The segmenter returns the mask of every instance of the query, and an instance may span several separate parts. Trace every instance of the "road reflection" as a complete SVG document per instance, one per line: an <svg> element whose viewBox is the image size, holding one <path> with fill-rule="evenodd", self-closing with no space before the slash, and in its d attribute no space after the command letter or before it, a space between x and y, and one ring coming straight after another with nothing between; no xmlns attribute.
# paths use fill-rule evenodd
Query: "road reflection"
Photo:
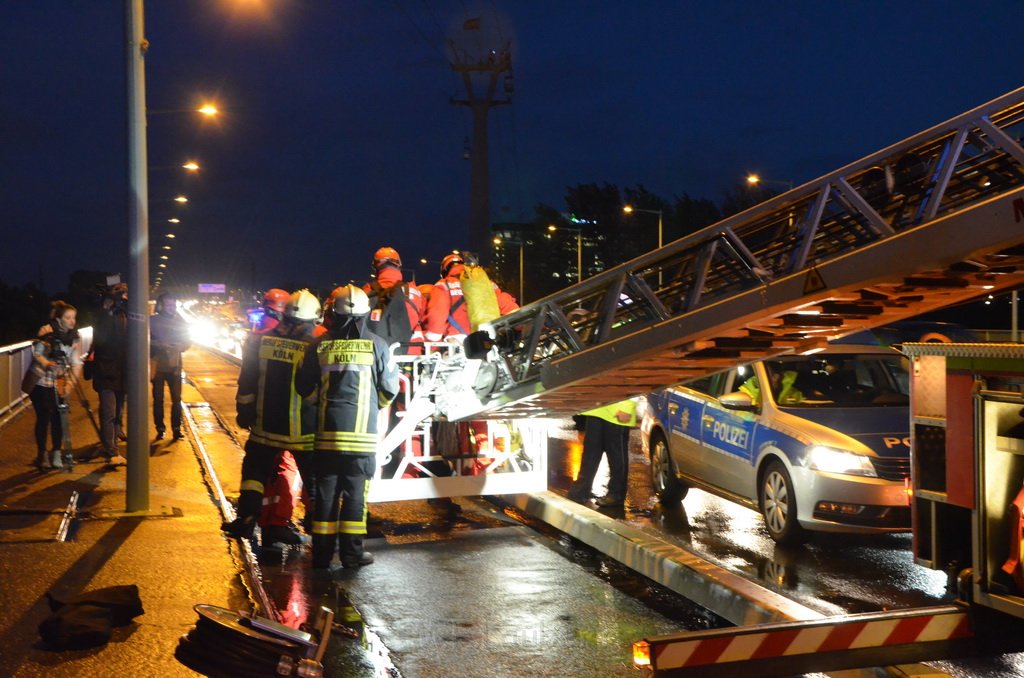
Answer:
<svg viewBox="0 0 1024 678"><path fill-rule="evenodd" d="M637 434L631 440L629 488L625 510L602 512L692 551L706 559L826 614L857 613L938 604L952 601L955 597L947 588L947 575L913 564L910 534L863 535L813 534L805 545L782 547L769 538L759 513L699 490L691 490L682 502L662 508L653 494L649 479L649 463L641 451ZM549 488L564 495L578 468L580 441L569 421L552 436L549 451ZM602 494L601 486L607 482L607 467L603 460L595 486L595 494Z"/></svg>

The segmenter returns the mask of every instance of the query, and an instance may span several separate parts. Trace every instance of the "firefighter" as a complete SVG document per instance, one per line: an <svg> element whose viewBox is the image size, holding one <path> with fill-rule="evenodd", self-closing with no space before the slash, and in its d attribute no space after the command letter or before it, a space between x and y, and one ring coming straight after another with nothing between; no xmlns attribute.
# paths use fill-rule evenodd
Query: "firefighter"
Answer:
<svg viewBox="0 0 1024 678"><path fill-rule="evenodd" d="M440 270L442 278L435 284L431 292L424 326L426 341L439 341L453 337L462 340L471 330L469 317L460 277L467 264L476 264L475 260L462 254L452 253L443 258ZM499 311L502 316L515 310L519 307L512 296L499 289L497 285L492 283Z"/></svg>
<svg viewBox="0 0 1024 678"><path fill-rule="evenodd" d="M371 310L367 325L371 331L390 343L423 343L422 321L426 312L426 300L418 288L405 282L401 271L402 263L399 253L392 247L382 247L375 252L371 263L375 280L363 286L363 290L368 296ZM420 354L414 347L402 346L398 352L410 354ZM399 300L399 295L404 303L392 306L391 300ZM409 328L398 326L396 321L400 321Z"/></svg>
<svg viewBox="0 0 1024 678"><path fill-rule="evenodd" d="M367 324L368 329L382 338L390 345L400 343L396 353L418 355L422 353L423 336L421 323L426 311L426 301L418 288L405 282L401 270L402 263L399 253L392 247L381 247L374 254L371 264L375 280L363 286L363 290L367 293L371 309ZM401 379L400 384L400 394L389 409L388 431L398 425L408 399L407 380ZM401 446L392 450L382 469L381 478L392 478L401 462ZM417 445L419 438L413 437L413 454L422 454ZM442 475L450 475L450 470Z"/></svg>
<svg viewBox="0 0 1024 678"><path fill-rule="evenodd" d="M385 341L365 328L370 309L367 295L362 289L350 284L334 290L328 313L328 333L317 338L307 351L295 379L296 390L304 397L315 397L317 404L314 463L317 486L313 524L313 568L329 569L336 547L343 567L359 567L373 562L373 556L362 548L366 530L366 492L375 470L378 439L377 425L379 410L388 406L398 393L398 373Z"/></svg>
<svg viewBox="0 0 1024 678"><path fill-rule="evenodd" d="M258 325L253 331L261 334L273 330L282 319L286 308L290 300L291 296L287 291L277 288L273 288L266 291L263 297L262 306L262 316L259 321Z"/></svg>
<svg viewBox="0 0 1024 678"><path fill-rule="evenodd" d="M309 496L315 486L309 457L312 449L315 411L312 403L304 402L295 390L295 375L309 346L313 341L314 322L319 318L320 303L312 293L304 289L293 293L283 311L283 318L269 330L253 332L245 343L236 399L238 425L251 431L245 446L237 518L222 525L224 531L235 537L251 538L262 509L265 486L282 451L287 450L294 455ZM284 524L268 524L261 537L264 545L272 543L299 544L302 537L288 526Z"/></svg>

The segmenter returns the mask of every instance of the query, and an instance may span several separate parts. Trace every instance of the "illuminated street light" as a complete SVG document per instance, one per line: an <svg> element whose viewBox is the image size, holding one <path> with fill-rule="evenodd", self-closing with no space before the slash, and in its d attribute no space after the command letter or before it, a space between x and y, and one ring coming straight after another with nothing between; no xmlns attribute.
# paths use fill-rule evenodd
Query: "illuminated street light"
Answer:
<svg viewBox="0 0 1024 678"><path fill-rule="evenodd" d="M627 204L623 206L623 212L628 215L634 212L644 212L658 215L658 233L657 246L659 250L663 245L663 211L643 208L637 208L631 205Z"/></svg>
<svg viewBox="0 0 1024 678"><path fill-rule="evenodd" d="M659 209L655 210L642 208L637 208L629 204L623 205L623 212L628 215L634 212L644 212L653 214L657 214L658 218L657 235L657 246L659 250L663 247L663 211ZM659 268L658 277L658 284L661 288L662 280L662 273Z"/></svg>
<svg viewBox="0 0 1024 678"><path fill-rule="evenodd" d="M182 168L193 172L197 171L201 168L195 161L190 161L180 166L183 167Z"/></svg>
<svg viewBox="0 0 1024 678"><path fill-rule="evenodd" d="M166 268L166 263L160 263L159 266L161 268Z"/></svg>
<svg viewBox="0 0 1024 678"><path fill-rule="evenodd" d="M173 248L169 245L165 245L161 248L163 249L166 250L170 250Z"/></svg>
<svg viewBox="0 0 1024 678"><path fill-rule="evenodd" d="M166 220L169 221L167 222L174 224L179 224L181 219L177 218L170 218Z"/></svg>
<svg viewBox="0 0 1024 678"><path fill-rule="evenodd" d="M201 107L195 110L205 116L210 117L217 115L220 111L214 105L210 103L206 103Z"/></svg>
<svg viewBox="0 0 1024 678"><path fill-rule="evenodd" d="M519 278L519 284L518 293L520 303L525 303L524 290L524 248L525 242L521 233L519 239L509 239L508 244L517 244L519 248L518 258ZM493 242L496 248L501 246L505 243L501 237L494 237Z"/></svg>
<svg viewBox="0 0 1024 678"><path fill-rule="evenodd" d="M563 229L576 235L577 255L577 282L581 282L582 278L582 228L562 227ZM550 233L554 233L560 228L554 224L549 224L547 229Z"/></svg>
<svg viewBox="0 0 1024 678"><path fill-rule="evenodd" d="M793 182L789 181L769 180L764 179L755 173L751 173L746 176L746 183L751 187L755 187L764 184L773 184L781 186L785 186L788 190L792 190L793 186Z"/></svg>
<svg viewBox="0 0 1024 678"><path fill-rule="evenodd" d="M183 204L188 202L188 198L183 195L180 195L174 198L175 203L176 202Z"/></svg>
<svg viewBox="0 0 1024 678"><path fill-rule="evenodd" d="M173 238L172 239L176 237L175 234L171 233L167 233L165 237L169 238Z"/></svg>
<svg viewBox="0 0 1024 678"><path fill-rule="evenodd" d="M166 255L161 255L160 258L161 260L165 260L165 261L169 259L170 258Z"/></svg>

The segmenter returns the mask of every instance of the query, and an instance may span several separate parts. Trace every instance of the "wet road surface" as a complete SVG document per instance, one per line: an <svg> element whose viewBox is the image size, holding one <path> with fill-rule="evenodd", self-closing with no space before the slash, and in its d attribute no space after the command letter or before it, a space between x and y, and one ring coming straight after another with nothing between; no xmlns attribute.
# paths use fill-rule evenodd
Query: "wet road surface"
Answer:
<svg viewBox="0 0 1024 678"><path fill-rule="evenodd" d="M595 581L601 602L614 601L608 615L594 616L593 601L574 611L548 600L559 587L549 587L554 553L587 552L572 540L528 534L484 500L459 498L463 513L454 517L446 509L417 501L372 505L369 547L379 558L373 566L331 578L319 578L304 565L294 567L304 554L264 550L260 558L268 588L281 607L302 618L312 605L326 603L347 614L366 651L356 665L338 665L339 675L392 675L399 664L411 675L446 675L441 659L459 655L468 663L483 658L481 671L496 660L489 654L495 643L514 646L528 658L536 653L538 666L528 669L538 675L618 675L616 665L628 676L628 642L645 634L702 628L722 623L711 615L693 612L663 618L614 588ZM758 513L695 489L677 506L662 508L650 490L649 467L635 431L631 443L629 492L625 509L601 511L690 550L711 561L826 614L873 611L939 604L952 600L945 575L912 564L909 534L871 536L813 535L804 546L780 547L767 536ZM233 414L235 368L210 358L189 361L189 374L216 411ZM549 460L549 489L564 494L579 464L580 441L569 423L553 432ZM1024 658L1017 654L976 661L941 664L943 669L955 676L1024 676ZM451 563L473 560L476 547L489 554L494 545L499 555L456 577L417 577L418 563L451 557ZM545 671L543 657L567 647L580 662L578 672L569 665ZM606 671L597 671L588 663L597 646L615 648ZM585 560L597 561L591 572L608 568L608 562L590 552L577 561L579 579L587 580ZM467 621L461 611L479 609L488 601L495 610ZM237 477L223 477L227 494L237 496ZM505 671L470 673L464 675L502 675ZM601 495L602 469L594 493ZM640 631L647 624L664 631ZM230 429L230 415L219 418Z"/></svg>

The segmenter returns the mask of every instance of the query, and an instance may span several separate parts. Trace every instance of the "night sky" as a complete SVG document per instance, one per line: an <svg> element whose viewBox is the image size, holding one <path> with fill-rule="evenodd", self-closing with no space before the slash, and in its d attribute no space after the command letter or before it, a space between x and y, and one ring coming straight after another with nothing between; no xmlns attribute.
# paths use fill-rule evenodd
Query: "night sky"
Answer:
<svg viewBox="0 0 1024 678"><path fill-rule="evenodd" d="M296 287L366 279L371 252L385 243L398 248L408 263L467 245L470 165L462 156L470 127L469 111L448 102L465 94L449 66L446 40L452 36L475 50L512 43L514 103L491 111L492 221L530 221L537 202L563 209L566 186L592 182L644 187L669 199L682 193L718 200L750 170L777 182L806 182L1023 85L1022 3L929 1L651 2L564 1L473 2L297 0L148 0L146 5L151 231L153 245L162 245L170 217L180 217L167 282ZM0 224L0 280L10 284L42 281L49 292L63 288L70 270L128 271L123 2L90 0L3 0L0 4ZM226 112L215 122L183 111L211 98ZM189 158L202 165L197 177L175 168ZM191 200L183 210L170 200L181 191ZM420 271L421 282L436 279L436 265ZM464 21L478 17L481 30L463 31Z"/></svg>

